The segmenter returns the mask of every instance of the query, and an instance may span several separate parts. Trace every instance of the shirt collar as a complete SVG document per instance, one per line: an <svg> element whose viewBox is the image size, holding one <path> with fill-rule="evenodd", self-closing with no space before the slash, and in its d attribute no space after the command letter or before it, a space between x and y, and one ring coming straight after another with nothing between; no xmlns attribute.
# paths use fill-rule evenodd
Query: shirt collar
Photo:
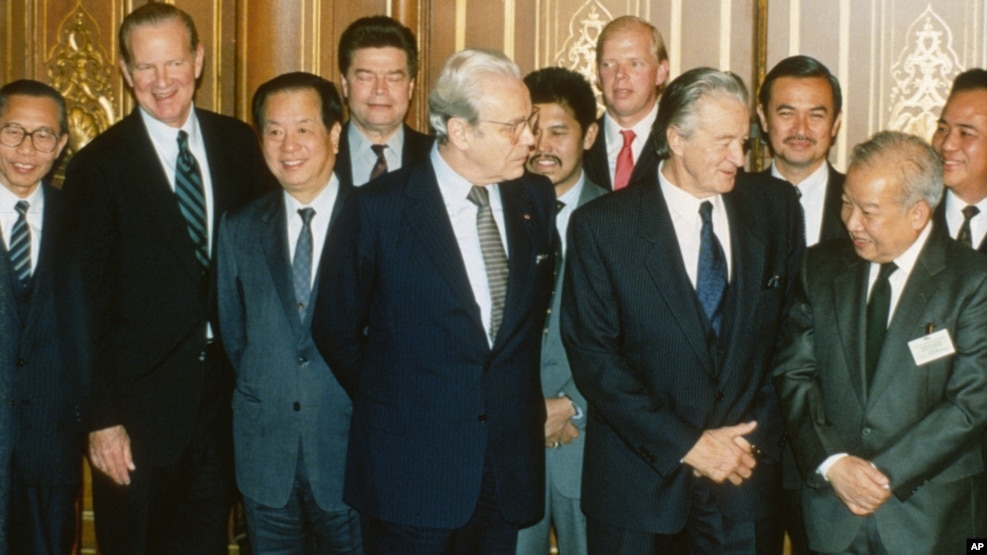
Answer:
<svg viewBox="0 0 987 555"><path fill-rule="evenodd" d="M932 229L933 224L930 220L912 245L896 258L893 261L903 276L909 276L923 247L927 241ZM880 264L872 263L872 271L875 267L879 268Z"/></svg>
<svg viewBox="0 0 987 555"><path fill-rule="evenodd" d="M184 130L188 135L190 141L200 142L201 138L197 117L195 117L194 105L190 110L189 116L180 128L175 128L164 123L156 119L142 108L139 108L139 112L146 128L153 141L158 144L165 145L173 145L177 152L177 136L179 130Z"/></svg>
<svg viewBox="0 0 987 555"><path fill-rule="evenodd" d="M330 216L333 206L333 201L336 194L332 194L338 187L338 180L334 172L327 184L312 201L310 204L303 204L297 199L291 195L286 191L283 192L287 214L295 214L299 209L309 207L314 208L316 216L323 215Z"/></svg>
<svg viewBox="0 0 987 555"><path fill-rule="evenodd" d="M350 147L350 151L361 153L370 151L372 146L377 143L370 140L359 128L355 123L351 120L347 126L347 137ZM396 153L403 152L404 134L404 126L400 124L396 131L382 143L386 145Z"/></svg>
<svg viewBox="0 0 987 555"><path fill-rule="evenodd" d="M39 213L43 210L44 202L44 195L43 186L41 181L35 189L27 198L20 198L4 186L0 186L0 211L7 213L16 213L15 206L18 202L23 200L29 203L28 213Z"/></svg>
<svg viewBox="0 0 987 555"><path fill-rule="evenodd" d="M444 159L438 151L438 141L433 145L430 157L440 191L442 195L448 214L454 215L467 206L475 206L467 198L473 185L470 181L456 172ZM499 184L486 185L491 209L498 210L501 206L499 191Z"/></svg>
<svg viewBox="0 0 987 555"><path fill-rule="evenodd" d="M651 111L641 120L629 129L633 130L635 134L635 138L639 138L645 140L649 137L658 112L658 103L656 102ZM616 121L612 119L608 112L604 117L604 129L606 136L606 144L611 145L615 145L618 149L622 146L623 138L620 132L625 129L619 126Z"/></svg>
<svg viewBox="0 0 987 555"><path fill-rule="evenodd" d="M699 208L702 203L707 201L711 202L715 210L723 210L724 207L721 193L704 198L698 198L685 191L669 181L661 171L665 163L663 160L658 169L659 184L669 210L674 214L680 217L695 218L699 218Z"/></svg>
<svg viewBox="0 0 987 555"><path fill-rule="evenodd" d="M574 185L557 199L565 204L565 208L575 208L578 204L584 188L585 178L585 173L580 169L580 176L575 185Z"/></svg>

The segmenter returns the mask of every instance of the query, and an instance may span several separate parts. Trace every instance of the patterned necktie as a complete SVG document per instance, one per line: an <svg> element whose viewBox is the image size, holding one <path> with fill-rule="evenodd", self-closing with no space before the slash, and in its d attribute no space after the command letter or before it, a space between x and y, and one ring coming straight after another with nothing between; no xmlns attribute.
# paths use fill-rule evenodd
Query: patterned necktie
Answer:
<svg viewBox="0 0 987 555"><path fill-rule="evenodd" d="M303 224L298 236L292 263L293 282L296 295L297 306L300 318L304 320L311 293L311 281L313 238L310 224L316 212L313 208L308 207L297 210Z"/></svg>
<svg viewBox="0 0 987 555"><path fill-rule="evenodd" d="M17 202L15 206L18 217L12 229L8 253L15 277L19 280L22 286L27 286L31 276L31 241L30 230L26 219L29 203L23 200Z"/></svg>
<svg viewBox="0 0 987 555"><path fill-rule="evenodd" d="M177 139L179 148L179 153L176 166L175 191L181 212L187 223L188 232L192 241L195 255L202 271L206 271L209 265L208 248L208 240L203 183L200 170L196 160L188 146L188 134L184 131L179 131Z"/></svg>
<svg viewBox="0 0 987 555"><path fill-rule="evenodd" d="M623 137L623 144L617 158L613 187L615 191L627 186L633 171L634 165L633 154L631 146L636 136L634 130L623 130L620 132Z"/></svg>
<svg viewBox="0 0 987 555"><path fill-rule="evenodd" d="M893 262L881 264L879 274L872 288L866 312L866 382L868 390L875 375L888 324L890 307L891 289L888 277L898 268Z"/></svg>
<svg viewBox="0 0 987 555"><path fill-rule="evenodd" d="M489 333L491 341L495 340L500 325L502 320L508 280L508 262L498 229L489 202L488 192L485 187L473 186L470 191L467 198L478 207L477 218L477 227L483 259L487 275L491 302L491 313Z"/></svg>
<svg viewBox="0 0 987 555"><path fill-rule="evenodd" d="M387 146L383 144L373 144L371 147L377 157L376 162L371 171L370 180L372 180L387 172L388 168L384 152Z"/></svg>
<svg viewBox="0 0 987 555"><path fill-rule="evenodd" d="M701 305L715 335L719 337L722 315L722 303L727 287L727 267L724 252L714 230L711 216L712 212L712 204L709 200L700 205L699 213L702 221L700 251L699 255L696 292Z"/></svg>
<svg viewBox="0 0 987 555"><path fill-rule="evenodd" d="M968 205L962 209L964 220L956 237L957 241L964 244L973 249L971 231L971 221L980 211L976 206Z"/></svg>

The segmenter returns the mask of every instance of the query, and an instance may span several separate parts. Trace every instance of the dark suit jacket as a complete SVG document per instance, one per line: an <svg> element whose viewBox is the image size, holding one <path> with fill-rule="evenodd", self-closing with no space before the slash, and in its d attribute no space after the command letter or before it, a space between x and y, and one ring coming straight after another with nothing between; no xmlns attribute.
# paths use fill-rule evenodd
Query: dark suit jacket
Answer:
<svg viewBox="0 0 987 555"><path fill-rule="evenodd" d="M546 178L530 175L500 185L508 243L509 277L503 321L491 350L431 162L427 161L385 176L355 192L334 229L326 249L312 329L317 346L354 401L346 472L345 501L366 515L400 524L449 529L464 526L477 504L486 456L493 468L503 517L514 523L533 523L542 516L544 501L544 404L538 377L541 332L551 292L554 267L554 192Z"/></svg>
<svg viewBox="0 0 987 555"><path fill-rule="evenodd" d="M943 196L934 213L933 217L933 221L936 226L943 230L953 238L956 234L950 234L947 221L946 220L945 210L946 200L945 196L948 192L944 191ZM985 237L976 249L979 252L987 254L987 237Z"/></svg>
<svg viewBox="0 0 987 555"><path fill-rule="evenodd" d="M541 377L542 393L545 398L557 397L562 392L586 413L587 402L575 384L562 341L560 321L564 267L560 266L560 270L555 279L555 287L542 341L541 362ZM573 422L580 428L580 435L571 443L558 449L546 449L546 464L549 468L549 474L552 478L552 487L556 487L565 496L576 499L580 498L583 454L585 443L586 419ZM578 203L581 206L607 193L607 191L586 179ZM566 526L562 522L556 525Z"/></svg>
<svg viewBox="0 0 987 555"><path fill-rule="evenodd" d="M402 124L404 128L404 142L402 156L402 167L406 168L414 165L428 158L433 141L433 137L416 131L406 124ZM348 136L350 123L348 122L342 126L339 143L339 148L334 167L334 172L341 183L351 186L355 183L352 173L352 164L350 147L348 143ZM360 180L361 185L366 182L365 177Z"/></svg>
<svg viewBox="0 0 987 555"><path fill-rule="evenodd" d="M609 190L613 189L607 153L606 136L604 125L605 115L596 120L599 128L596 139L592 146L584 155L583 168L588 178L600 186ZM646 139L646 143L639 157L635 162L632 174L627 187L644 183L649 184L656 179L656 174L659 163L655 150L653 138L653 132Z"/></svg>
<svg viewBox="0 0 987 555"><path fill-rule="evenodd" d="M741 175L734 189L722 197L730 220L733 272L726 299L720 341L713 336L684 267L678 241L656 174L652 181L605 196L572 214L562 309L562 333L574 377L590 406L583 472L582 507L587 516L610 525L659 535L681 531L689 514L691 490L696 479L705 481L722 513L735 520L749 520L774 514L778 500L781 420L769 375L776 337L788 305L802 249L801 217L793 189L777 179L759 184L754 176ZM679 462L699 439L703 431L740 423L756 419L759 427L747 438L765 453L753 475L739 487L694 477L691 468Z"/></svg>
<svg viewBox="0 0 987 555"><path fill-rule="evenodd" d="M852 515L821 476L813 471L830 455L845 452L873 462L890 480L893 496L873 514L885 548L891 553L961 553L966 537L983 537L987 521L984 511L984 455L981 449L987 406L987 260L946 237L942 230L934 228L908 279L890 323L870 391L863 386L868 262L858 257L848 240L810 248L804 262L797 300L792 309L776 365L775 380L800 468L809 469L803 502L810 547L824 552L844 551L867 518ZM917 366L907 343L927 335L930 324L936 330L947 330L957 353Z"/></svg>
<svg viewBox="0 0 987 555"><path fill-rule="evenodd" d="M231 210L224 215L217 244L219 314L224 345L238 377L233 396L233 434L237 482L241 493L259 503L271 507L284 507L292 491L298 458L303 450L305 469L316 502L325 511L338 512L347 510L343 500L343 474L351 408L350 400L313 344L310 328L312 310L308 310L304 322L299 318L293 280L287 233L283 191L272 191L243 208ZM341 186L329 221L336 217L351 188Z"/></svg>
<svg viewBox="0 0 987 555"><path fill-rule="evenodd" d="M829 169L823 208L822 222L820 233L819 242L847 237L847 233L841 217L843 184L845 180L845 174L839 172L832 165L826 162ZM771 167L757 174L766 177L771 177Z"/></svg>
<svg viewBox="0 0 987 555"><path fill-rule="evenodd" d="M82 428L82 406L88 386L86 376L71 365L64 364L55 302L55 249L59 241L58 225L61 214L61 191L43 182L44 194L43 230L36 268L25 290L14 277L5 246L0 254L0 290L16 299L17 326L3 329L2 333L14 337L17 343L16 356L10 369L13 388L5 403L14 406L14 426L13 466L20 479L33 486L75 485L81 482Z"/></svg>
<svg viewBox="0 0 987 555"><path fill-rule="evenodd" d="M91 431L122 424L129 434L136 463L167 464L174 462L190 439L201 402L224 403L219 397L228 396L231 375L205 374L200 357L205 345L207 319L215 322L208 276L203 276L195 260L184 217L137 109L91 142L75 156L67 169L65 187L65 234L61 252L64 305L72 363L91 372L93 384ZM231 118L196 109L205 145L212 182L214 223L226 209L246 201L260 176L269 176L260 154L255 135L247 125Z"/></svg>

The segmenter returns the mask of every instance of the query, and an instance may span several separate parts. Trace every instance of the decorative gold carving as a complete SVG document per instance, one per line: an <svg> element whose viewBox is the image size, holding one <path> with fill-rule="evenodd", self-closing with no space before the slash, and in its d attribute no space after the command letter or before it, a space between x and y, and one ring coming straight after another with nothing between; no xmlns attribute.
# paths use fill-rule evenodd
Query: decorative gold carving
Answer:
<svg viewBox="0 0 987 555"><path fill-rule="evenodd" d="M952 47L953 37L950 29L930 6L912 23L906 35L912 42L907 45L891 68L891 74L895 84L892 88L890 103L891 107L886 127L914 134L924 138L930 137L935 128L939 113L947 98L953 77L962 69L957 54Z"/></svg>
<svg viewBox="0 0 987 555"><path fill-rule="evenodd" d="M597 80L595 51L598 38L603 29L613 18L609 11L600 3L595 0L587 0L573 15L570 19L569 28L569 35L556 58L555 63L559 66L566 67L583 75L593 86L594 90L597 94L599 109L603 109L600 93L596 85Z"/></svg>
<svg viewBox="0 0 987 555"><path fill-rule="evenodd" d="M111 87L112 65L107 54L94 37L99 35L99 26L79 1L74 9L63 21L58 30L59 41L53 48L47 60L49 66L48 74L51 85L62 93L67 102L69 130L68 158L105 130L115 121L114 100Z"/></svg>

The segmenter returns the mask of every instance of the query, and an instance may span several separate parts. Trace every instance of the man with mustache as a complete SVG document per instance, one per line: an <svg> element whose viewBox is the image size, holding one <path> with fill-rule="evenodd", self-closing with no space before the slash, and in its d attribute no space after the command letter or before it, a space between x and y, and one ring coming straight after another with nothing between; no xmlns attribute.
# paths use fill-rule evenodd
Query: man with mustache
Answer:
<svg viewBox="0 0 987 555"><path fill-rule="evenodd" d="M987 218L984 214L987 209L987 70L976 68L960 74L954 81L950 95L943 110L931 143L943 162L946 193L935 214L936 225L945 226L950 236L982 252L987 253L987 241L983 240L987 232Z"/></svg>
<svg viewBox="0 0 987 555"><path fill-rule="evenodd" d="M845 177L827 162L828 152L840 129L841 119L842 94L839 82L821 62L808 56L798 55L781 60L767 75L760 89L758 112L762 130L767 135L773 155L771 167L762 173L787 181L796 188L805 218L806 246L830 239L845 237L846 233L840 217L842 187Z"/></svg>
<svg viewBox="0 0 987 555"><path fill-rule="evenodd" d="M596 104L591 86L580 74L565 68L549 67L535 71L524 78L539 115L539 126L534 149L528 159L527 166L530 171L550 178L554 186L557 200L556 226L561 240L561 252L557 254L557 271L552 304L542 337L541 382L548 417L545 426L546 464L546 515L539 523L520 532L518 539L518 555L534 555L548 553L550 529L554 527L558 545L562 553L575 555L586 554L585 518L580 509L580 487L587 403L574 383L561 339L559 318L563 275L561 262L565 252L567 227L570 216L577 207L605 194L606 190L591 182L584 173L582 165L584 151L594 143L599 127L595 120Z"/></svg>

